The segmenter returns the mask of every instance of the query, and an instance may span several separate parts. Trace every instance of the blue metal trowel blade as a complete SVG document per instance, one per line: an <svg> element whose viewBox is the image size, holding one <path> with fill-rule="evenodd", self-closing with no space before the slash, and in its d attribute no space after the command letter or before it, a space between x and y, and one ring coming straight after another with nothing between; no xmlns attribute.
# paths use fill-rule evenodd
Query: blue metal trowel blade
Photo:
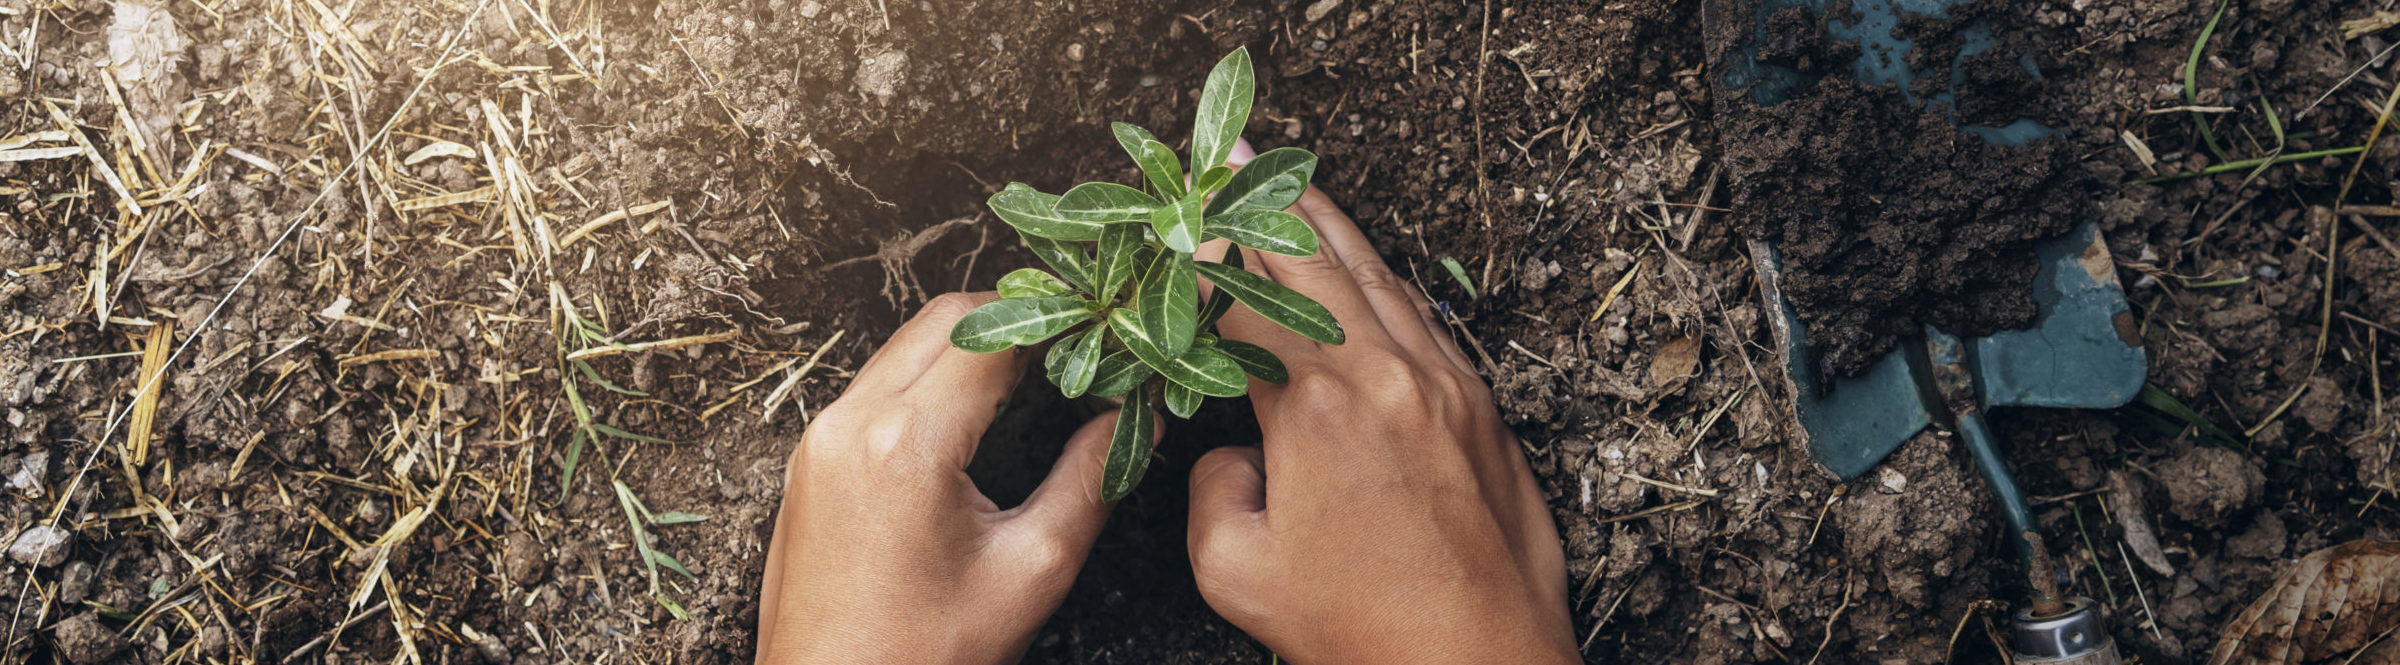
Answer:
<svg viewBox="0 0 2400 665"><path fill-rule="evenodd" d="M1817 378L1806 340L1807 331L1780 290L1781 256L1768 242L1752 240L1750 248L1769 310L1768 321L1781 356L1787 391L1792 395L1794 412L1802 427L1798 433L1812 458L1846 481L1874 466L1934 420L1918 382L1900 351L1886 354L1861 375L1830 384Z"/></svg>
<svg viewBox="0 0 2400 665"><path fill-rule="evenodd" d="M2061 237L2042 242L2035 249L2042 262L2034 284L2038 313L2034 328L2006 331L1971 340L1974 370L1985 405L2063 408L2114 408L2133 400L2146 380L2146 359L2135 322L2129 311L2111 259L2095 225L2087 222Z"/></svg>

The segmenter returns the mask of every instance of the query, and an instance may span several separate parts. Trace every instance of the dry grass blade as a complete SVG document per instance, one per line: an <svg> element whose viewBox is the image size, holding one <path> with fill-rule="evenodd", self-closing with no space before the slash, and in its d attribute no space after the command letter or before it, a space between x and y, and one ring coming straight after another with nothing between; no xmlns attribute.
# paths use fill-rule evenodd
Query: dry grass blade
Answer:
<svg viewBox="0 0 2400 665"><path fill-rule="evenodd" d="M631 353L664 350L729 341L740 337L740 331L734 330L715 333L629 344L614 344L583 349L567 354L564 360L571 361L585 360Z"/></svg>
<svg viewBox="0 0 2400 665"><path fill-rule="evenodd" d="M139 465L146 461L159 400L164 388L163 376L169 349L173 342L172 323L163 322L152 327L143 349L143 359L138 376L140 390L134 400L129 428L127 432L127 447L132 464Z"/></svg>

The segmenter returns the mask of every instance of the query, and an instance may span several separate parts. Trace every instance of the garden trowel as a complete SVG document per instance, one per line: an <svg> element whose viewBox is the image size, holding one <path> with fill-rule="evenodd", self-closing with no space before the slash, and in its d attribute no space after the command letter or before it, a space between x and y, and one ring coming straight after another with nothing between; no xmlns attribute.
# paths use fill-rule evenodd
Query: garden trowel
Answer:
<svg viewBox="0 0 2400 665"><path fill-rule="evenodd" d="M1986 415L1992 407L2113 408L2132 400L2144 382L2147 363L2111 259L2095 225L2086 222L2064 236L2038 243L2034 293L2038 308L2033 327L1965 340L1927 326L1921 340L1905 341L1858 376L1836 380L1816 375L1805 329L1781 291L1782 260L1772 244L1754 240L1749 244L1805 446L1815 460L1844 480L1859 477L1929 425L1940 424L1962 437L2010 526L2012 544L2024 564L2035 601L2014 615L2012 647L2020 663L2114 664L2118 656L2090 599L2061 599L2026 501L1999 452ZM1713 0L1708 21L1735 21L1736 30L1708 30L1709 36L1735 35L1739 48L1711 48L1722 55L1719 100L1767 106L1783 103L1821 76L1757 60L1757 45L1768 40L1768 17L1797 6L1823 18L1828 39L1856 42L1860 56L1850 63L1850 73L1864 84L1896 86L1917 105L1956 105L1964 58L1990 50L1993 40L1989 25L1978 22L1959 28L1960 48L1948 64L1947 87L1920 100L1910 83L1929 74L1909 69L1911 42L1893 35L1905 14L1941 18L1966 0ZM2052 133L2035 120L2019 120L2008 125L1960 128L1993 144L2018 145ZM2019 60L2036 78L2040 77L2031 60Z"/></svg>

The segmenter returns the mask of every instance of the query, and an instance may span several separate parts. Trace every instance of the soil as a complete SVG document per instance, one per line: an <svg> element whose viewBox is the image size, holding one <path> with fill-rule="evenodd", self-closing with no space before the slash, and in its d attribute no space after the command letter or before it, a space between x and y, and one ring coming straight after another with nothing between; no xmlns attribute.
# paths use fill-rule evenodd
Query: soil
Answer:
<svg viewBox="0 0 2400 665"><path fill-rule="evenodd" d="M8 662L389 662L411 649L427 662L747 661L784 453L857 365L928 293L979 287L1032 260L979 203L1012 179L1054 191L1079 180L1135 178L1105 126L1123 120L1180 138L1204 68L1232 46L1249 45L1262 71L1250 139L1319 153L1319 184L1353 212L1381 252L1451 312L1542 479L1567 545L1577 632L1589 662L2000 663L1989 632L2026 593L1970 458L1950 435L1923 433L1863 479L1837 484L1794 445L1742 230L1824 255L1811 324L1838 330L1853 359L1922 321L1967 330L2022 320L2008 254L2062 220L2100 219L2151 358L2151 383L2209 427L2158 408L1993 414L2070 592L2099 599L2128 654L2151 664L2203 660L2223 625L2296 556L2359 537L2393 537L2396 433L2384 399L2400 306L2391 218L2333 210L2393 203L2400 139L2365 151L2149 184L2138 180L2269 154L2364 145L2400 64L2370 60L2400 33L2342 37L2338 25L2391 4L2244 0L2226 10L2183 97L2183 62L2217 5L2200 0L1979 3L2005 57L1967 57L1969 122L2039 117L2058 134L2021 150L1981 147L1887 91L1829 80L1783 124L1741 133L1714 76L1709 0L915 3L899 0L571 3L1 3L1 134L56 148L54 104L103 154L0 162L1 542L14 545L58 514L66 551L0 560ZM1272 657L1200 601L1182 548L1184 472L1206 447L1255 441L1237 401L1174 423L1146 482L1118 508L1067 602L1035 639L1029 663L1261 663ZM562 483L575 417L558 360L566 305L623 341L714 340L591 359L594 373L641 396L577 382L596 420L676 444L604 438ZM1030 391L986 442L973 473L1004 505L1021 496L1083 409ZM612 479L651 507L709 516L648 534L696 575L665 574L655 601ZM1853 47L1811 37L1806 13L1781 15L1772 58L1832 62ZM176 347L153 410L134 400L154 338ZM1929 62L1961 52L1946 22L1909 20ZM2141 520L2174 574L2134 561ZM2112 471L2137 476L2129 507L2107 490ZM175 35L127 19L161 4ZM148 450L136 460L126 432L147 428ZM1436 265L1460 261L1473 291Z"/></svg>
<svg viewBox="0 0 2400 665"><path fill-rule="evenodd" d="M2059 235L2089 214L2091 183L2061 139L2047 137L2022 145L1996 145L1960 130L1957 123L2002 127L2039 110L2039 89L2014 62L2023 54L1995 48L1970 57L1964 84L1952 92L1937 89L1935 77L1921 77L1911 91L1857 81L1847 64L1862 48L1827 35L1828 20L1856 21L1845 11L1821 16L1793 6L1773 13L1761 41L1750 39L1748 22L1724 21L1709 27L1719 62L1755 51L1757 62L1823 78L1792 87L1789 100L1762 106L1747 87L1721 86L1715 107L1717 132L1744 139L1723 145L1735 222L1745 233L1774 243L1786 264L1782 287L1807 329L1807 344L1824 377L1853 376L1926 325L1972 337L2032 322L2033 242ZM1919 44L1905 55L1912 68L1942 72L1952 58L1936 56L1944 45L1955 54L1960 33L1972 26L2014 36L2013 14L1987 1L1983 7L1962 7L1947 21L1911 14L1898 31ZM1761 11L1751 2L1717 2L1719 15L1750 16ZM1944 93L1965 102L1920 102Z"/></svg>

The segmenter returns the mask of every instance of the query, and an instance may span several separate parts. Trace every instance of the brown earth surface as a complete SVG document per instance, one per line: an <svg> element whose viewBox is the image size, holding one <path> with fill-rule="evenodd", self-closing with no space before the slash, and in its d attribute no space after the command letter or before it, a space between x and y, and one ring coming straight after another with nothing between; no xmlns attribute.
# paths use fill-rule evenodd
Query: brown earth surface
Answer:
<svg viewBox="0 0 2400 665"><path fill-rule="evenodd" d="M2241 159L2364 146L2400 72L2387 28L2344 37L2341 22L2392 10L2390 0L2233 1L2200 56L2189 101L2182 67L2217 4L2198 0L1989 1L1972 10L2002 23L2000 51L2032 56L2041 78L1977 74L2011 101L1966 115L2039 117L2061 131L2032 158L1959 146L1871 88L1838 89L1884 114L1852 125L1798 116L1777 132L1874 138L1890 161L1721 128L1705 0L1152 3L857 0L340 2L0 1L0 396L0 545L7 662L651 662L741 662L750 658L761 566L787 448L892 327L933 292L980 287L1031 260L980 201L1011 179L1055 191L1075 181L1136 177L1105 128L1121 119L1182 139L1205 67L1236 45L1258 56L1260 97L1246 133L1262 149L1301 145L1321 155L1318 182L1349 208L1390 262L1445 304L1543 479L1568 549L1577 636L1590 662L2000 663L1990 632L2024 593L1981 481L1952 437L1923 434L1862 480L1834 483L1794 444L1741 228L1791 233L1795 203L1756 186L1770 178L1840 187L1826 200L1942 215L1849 216L1923 238L1921 258L1824 269L1837 288L1876 288L1877 300L1804 315L1862 322L1861 349L1914 321L2012 316L2003 250L1957 240L1994 210L1964 196L2015 196L2052 219L2088 200L2113 250L2151 358L2151 383L2210 427L2146 406L2103 412L2002 411L1995 420L2071 590L2108 606L2118 641L2147 664L2203 661L2220 628L2298 555L2358 537L2394 537L2394 425L2383 396L2400 315L2400 253L2391 205L2400 140L2342 154L2148 184L2140 181ZM1271 655L1209 611L1193 587L1182 544L1184 471L1205 448L1256 438L1238 401L1174 424L1147 481L1118 508L1065 606L1035 639L1028 663L1259 663ZM1022 497L1080 408L1026 391L979 453L976 474L1004 505ZM613 480L651 509L707 515L646 534L695 573L650 579ZM586 445L563 483L580 401L596 422L674 443L611 437ZM1955 188L1884 174L1792 172L1879 167L1952 174ZM2151 569L2126 524L2153 532L2170 572ZM631 353L575 334L570 312L627 345ZM1948 23L1914 21L1925 44L1950 44ZM1841 53L1842 45L1795 43L1779 54ZM585 348L596 381L560 357ZM1439 266L1460 261L1474 293Z"/></svg>

